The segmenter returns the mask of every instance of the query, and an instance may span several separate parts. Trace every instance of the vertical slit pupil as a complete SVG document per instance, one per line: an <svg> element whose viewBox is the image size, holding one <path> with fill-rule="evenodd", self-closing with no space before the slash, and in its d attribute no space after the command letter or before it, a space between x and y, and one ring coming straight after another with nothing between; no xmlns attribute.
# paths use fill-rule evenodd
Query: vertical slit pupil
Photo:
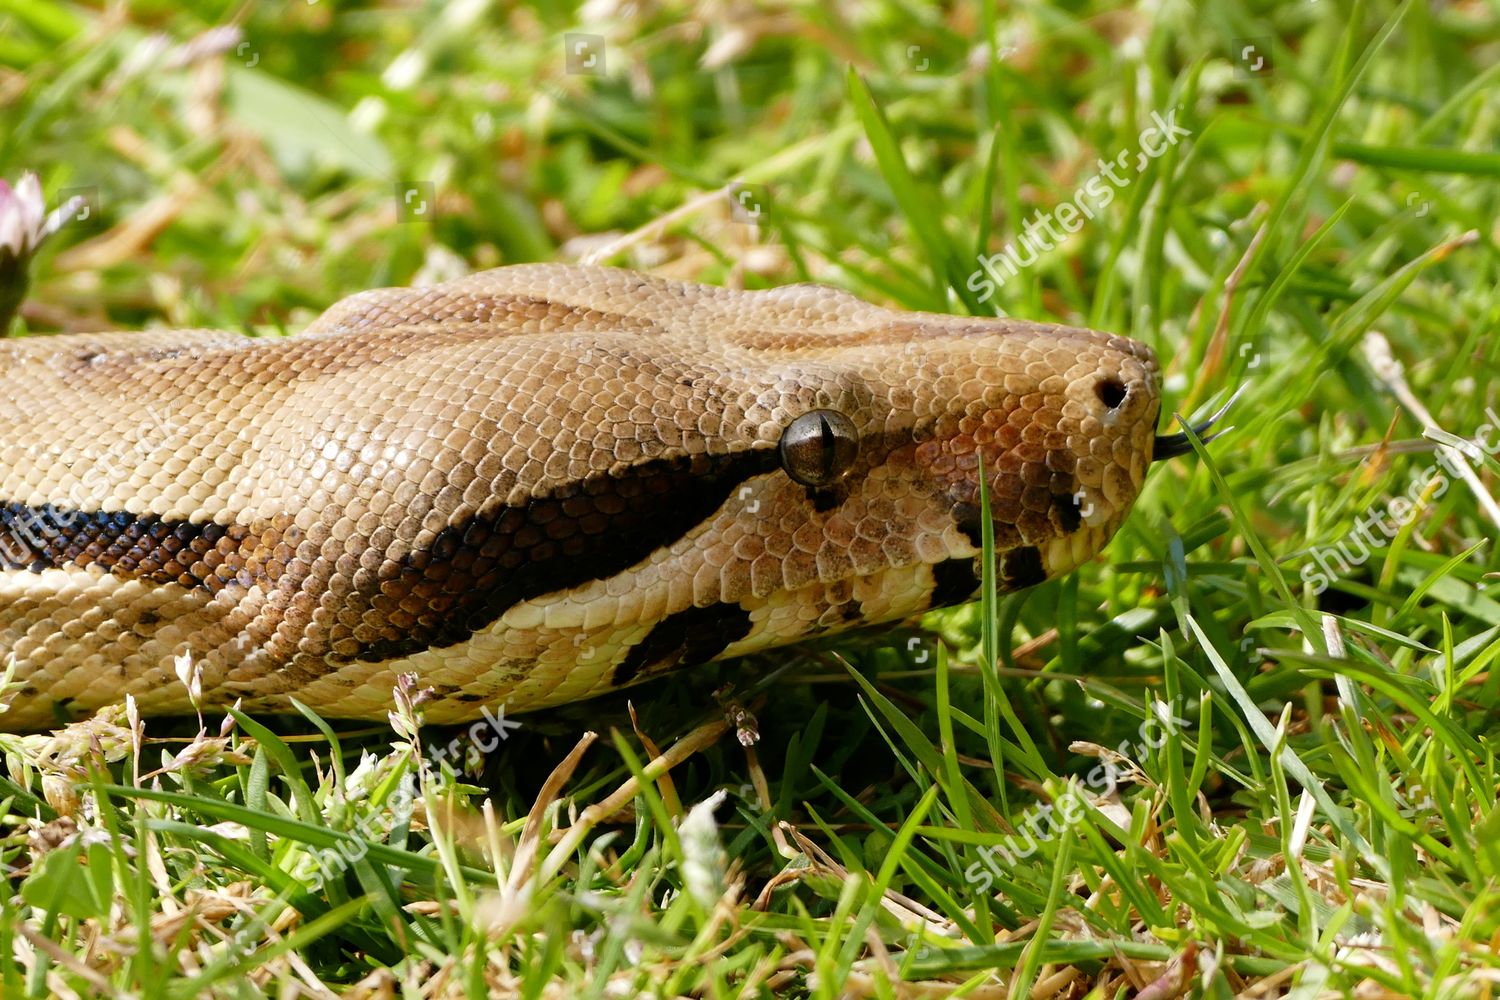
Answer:
<svg viewBox="0 0 1500 1000"><path fill-rule="evenodd" d="M825 478L831 477L834 470L835 460L835 433L831 422L824 416L820 414L820 437L822 448L822 455L823 473Z"/></svg>

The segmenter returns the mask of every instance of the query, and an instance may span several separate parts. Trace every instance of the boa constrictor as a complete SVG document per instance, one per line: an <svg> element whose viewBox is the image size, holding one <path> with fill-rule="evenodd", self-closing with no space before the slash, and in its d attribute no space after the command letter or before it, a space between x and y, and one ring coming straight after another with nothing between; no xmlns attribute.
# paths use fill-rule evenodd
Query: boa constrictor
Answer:
<svg viewBox="0 0 1500 1000"><path fill-rule="evenodd" d="M1149 348L1122 336L1031 322L894 311L820 285L745 292L658 279L609 268L522 264L429 288L369 290L338 302L297 337L256 339L213 329L62 335L0 342L0 665L12 668L0 728L30 729L131 696L148 715L190 711L189 678L205 704L285 711L292 696L329 717L382 717L398 674L413 672L437 695L425 708L432 721L460 721L502 702L513 712L576 700L687 666L970 600L979 586L980 468L987 477L1001 587L1019 589L1070 570L1099 552L1128 513L1153 459L1187 450L1183 437L1158 438L1158 366Z"/></svg>

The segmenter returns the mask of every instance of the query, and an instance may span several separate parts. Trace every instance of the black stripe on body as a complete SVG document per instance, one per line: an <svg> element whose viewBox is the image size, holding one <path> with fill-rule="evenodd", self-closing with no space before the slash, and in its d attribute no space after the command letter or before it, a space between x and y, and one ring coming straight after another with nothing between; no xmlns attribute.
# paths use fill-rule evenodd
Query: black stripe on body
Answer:
<svg viewBox="0 0 1500 1000"><path fill-rule="evenodd" d="M980 504L976 503L960 502L953 505L952 512L956 525L975 549L983 549L983 529Z"/></svg>
<svg viewBox="0 0 1500 1000"><path fill-rule="evenodd" d="M614 669L609 683L613 687L618 687L666 672L676 667L707 662L720 654L730 645L745 638L753 627L749 612L737 604L720 603L701 608L693 607L671 615L656 624L642 640L630 649L623 660Z"/></svg>
<svg viewBox="0 0 1500 1000"><path fill-rule="evenodd" d="M372 662L406 656L431 647L445 648L462 643L521 601L617 575L682 537L720 509L746 479L779 467L774 448L722 456L701 455L645 462L616 474L572 484L552 496L534 497L524 507L504 507L493 513L476 515L441 531L430 547L413 553L383 571L375 592L358 594L377 611L426 605L410 624L396 618L384 637L360 644L355 657Z"/></svg>
<svg viewBox="0 0 1500 1000"><path fill-rule="evenodd" d="M1064 532L1070 534L1078 530L1082 523L1082 514L1078 493L1054 493L1051 498L1053 506L1058 516L1058 521Z"/></svg>
<svg viewBox="0 0 1500 1000"><path fill-rule="evenodd" d="M1017 590L1044 582L1047 578L1039 549L1034 546L1021 546L1002 553L999 560L999 574L1006 590Z"/></svg>
<svg viewBox="0 0 1500 1000"><path fill-rule="evenodd" d="M0 502L0 569L35 572L56 568L97 568L119 577L217 592L230 584L260 585L271 595L269 616L254 629L294 674L321 674L323 663L388 660L463 643L519 602L614 576L682 537L722 507L746 479L779 467L774 447L724 455L699 455L650 460L613 474L566 484L523 504L470 515L439 531L429 544L396 558L372 558L370 539L316 527L304 537L287 518L251 526L192 522L118 512L92 512ZM324 633L308 632L312 609L332 599L338 614L325 616ZM415 505L402 516L420 522L428 511ZM414 537L418 532L381 530L388 537Z"/></svg>
<svg viewBox="0 0 1500 1000"><path fill-rule="evenodd" d="M971 557L949 559L932 565L934 584L928 608L933 609L966 603L977 593L982 583L975 573L975 559Z"/></svg>
<svg viewBox="0 0 1500 1000"><path fill-rule="evenodd" d="M252 532L244 526L194 522L120 512L80 511L48 504L36 508L7 501L0 504L0 570L40 572L50 569L98 567L118 576L216 591L237 580L248 583L240 571L250 568L240 553Z"/></svg>

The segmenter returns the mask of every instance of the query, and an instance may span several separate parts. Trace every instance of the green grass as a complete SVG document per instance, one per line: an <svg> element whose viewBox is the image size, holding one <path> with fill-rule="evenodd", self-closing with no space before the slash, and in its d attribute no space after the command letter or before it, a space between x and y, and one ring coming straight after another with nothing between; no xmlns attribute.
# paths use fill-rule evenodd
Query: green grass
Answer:
<svg viewBox="0 0 1500 1000"><path fill-rule="evenodd" d="M1496 455L1477 457L1473 484L1439 471L1412 397L1451 435L1472 437L1496 410L1500 10L1477 3L1106 3L764 5L722 21L676 9L588 25L550 6L302 4L92 7L0 0L0 178L37 169L47 189L93 188L95 212L47 245L15 332L169 325L291 331L347 292L521 260L573 258L634 232L608 262L749 287L818 279L900 306L1082 323L1142 338L1164 359L1169 409L1194 414L1243 383L1229 433L1197 455L1156 467L1132 517L1102 557L1068 578L888 631L683 674L623 696L525 718L490 754L462 755L402 792L419 759L463 730L244 718L226 728L102 717L49 736L2 736L0 859L12 867L0 901L0 996L527 996L1490 996L1500 991L1499 607L1496 529L1478 497L1497 483ZM1191 135L1141 164L1098 216L982 300L968 276L1041 210L1050 212L1171 110ZM140 45L157 32L175 47L239 16L244 38L188 69L142 64ZM605 77L564 73L564 31L606 33ZM737 223L717 190L739 180L765 203L761 228ZM396 190L430 181L437 215L400 223ZM1404 366L1403 401L1369 359L1373 332ZM1350 565L1319 594L1317 574L1341 541ZM1242 39L1270 52L1268 73L1243 72ZM1359 519L1390 510L1393 519L1356 548ZM750 748L732 735L747 711L761 734ZM724 805L683 818L721 789ZM1388 506L1428 490L1421 509Z"/></svg>

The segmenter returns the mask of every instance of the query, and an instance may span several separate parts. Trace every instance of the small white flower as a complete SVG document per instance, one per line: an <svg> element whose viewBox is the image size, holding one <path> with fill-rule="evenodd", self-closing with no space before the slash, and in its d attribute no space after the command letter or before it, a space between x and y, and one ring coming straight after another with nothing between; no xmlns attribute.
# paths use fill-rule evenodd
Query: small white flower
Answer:
<svg viewBox="0 0 1500 1000"><path fill-rule="evenodd" d="M44 238L47 223L45 205L39 181L34 173L26 172L14 188L0 178L0 253L18 259L29 256Z"/></svg>
<svg viewBox="0 0 1500 1000"><path fill-rule="evenodd" d="M380 760L376 755L367 751L362 751L359 763L353 770L348 772L344 789L344 796L347 801L362 799L369 793L381 776L378 772Z"/></svg>
<svg viewBox="0 0 1500 1000"><path fill-rule="evenodd" d="M77 195L49 214L37 175L26 171L14 187L0 178L0 260L7 256L14 260L23 260L30 257L44 240L61 228L65 223L76 216L85 199Z"/></svg>
<svg viewBox="0 0 1500 1000"><path fill-rule="evenodd" d="M194 661L190 652L185 652L174 656L174 668L178 678L187 690L191 703L196 707L201 699L201 679L199 665Z"/></svg>
<svg viewBox="0 0 1500 1000"><path fill-rule="evenodd" d="M687 891L704 909L711 909L724 893L726 861L713 812L726 798L726 792L720 789L690 809L688 815L680 822L679 835L683 853L682 874Z"/></svg>
<svg viewBox="0 0 1500 1000"><path fill-rule="evenodd" d="M0 178L0 336L4 335L27 290L29 261L42 242L70 219L78 215L86 200L80 197L73 198L48 216L40 184L34 173L26 172L14 187Z"/></svg>

